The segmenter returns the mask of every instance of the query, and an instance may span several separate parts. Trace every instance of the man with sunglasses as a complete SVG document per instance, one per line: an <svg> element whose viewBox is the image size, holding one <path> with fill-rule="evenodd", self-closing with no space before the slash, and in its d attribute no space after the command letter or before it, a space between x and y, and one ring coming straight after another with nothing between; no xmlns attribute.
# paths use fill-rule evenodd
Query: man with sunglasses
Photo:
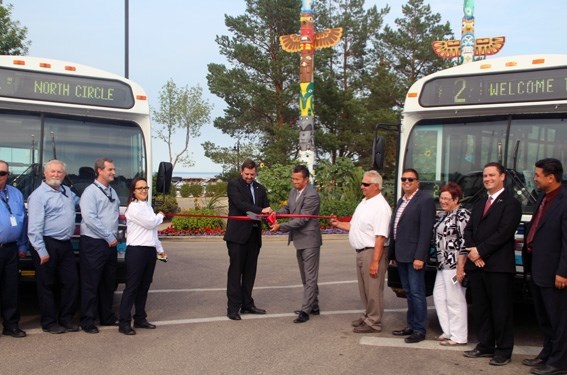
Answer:
<svg viewBox="0 0 567 375"><path fill-rule="evenodd" d="M409 168L402 172L401 182L404 194L398 201L391 221L390 236L389 258L392 263L397 265L399 275L407 300L408 307L407 316L407 326L402 329L393 331L392 334L396 336L406 336L405 343L416 343L425 339L426 332L427 310L425 279L425 264L429 251L435 216L435 205L432 195L419 189L419 176L416 170Z"/></svg>
<svg viewBox="0 0 567 375"><path fill-rule="evenodd" d="M120 203L117 194L109 184L114 180L116 172L113 160L108 158L100 158L95 161L94 167L96 174L96 178L93 183L86 188L81 197L80 202L82 219L81 226L80 249L81 299L81 327L85 332L94 334L99 332L95 322L98 310L100 323L108 326L117 324L117 318L112 309L116 277L117 254L116 247L118 243L116 236L118 228L119 208Z"/></svg>
<svg viewBox="0 0 567 375"><path fill-rule="evenodd" d="M9 174L9 166L7 162L0 160L0 306L3 322L3 330L1 334L18 338L25 337L26 333L18 327L20 315L18 303L18 282L19 277L18 262L18 256L24 257L27 246L27 240L25 228L25 222L26 218L23 197L20 191L16 188L7 184Z"/></svg>
<svg viewBox="0 0 567 375"><path fill-rule="evenodd" d="M41 313L41 323L43 331L55 334L79 331L78 326L73 321L77 306L78 290L78 273L72 246L70 240L75 230L75 223L76 209L79 203L79 198L69 188L62 185L66 175L66 165L60 160L51 160L44 164L44 181L30 196L28 200L28 236L30 243L33 247L32 255L36 271L36 279L39 305ZM56 284L60 292L60 304L57 310L55 294Z"/></svg>
<svg viewBox="0 0 567 375"><path fill-rule="evenodd" d="M387 266L388 236L391 214L391 208L381 193L381 189L383 181L382 176L377 172L372 170L364 173L361 184L361 188L364 198L357 207L350 222L341 222L334 216L330 221L331 225L341 229L349 231L349 242L356 252L356 266L359 292L365 311L356 319L352 323L354 333L373 333L382 331L382 320L384 309L383 296L385 277Z"/></svg>

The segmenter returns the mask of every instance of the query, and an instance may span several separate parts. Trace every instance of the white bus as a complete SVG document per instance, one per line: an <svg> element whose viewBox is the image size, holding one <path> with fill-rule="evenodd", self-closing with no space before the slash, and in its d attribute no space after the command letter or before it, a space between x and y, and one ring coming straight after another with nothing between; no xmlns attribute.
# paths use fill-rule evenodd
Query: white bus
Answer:
<svg viewBox="0 0 567 375"><path fill-rule="evenodd" d="M108 157L114 160L116 168L116 178L112 185L120 199L123 207L127 201L129 184L135 177L146 177L151 185L151 137L149 107L146 94L137 84L117 75L90 67L62 61L23 56L0 56L0 159L9 162L11 174L8 183L20 189L26 200L33 190L41 183L43 175L41 166L47 161L56 158L67 164L67 178L65 182L78 196L95 179L94 162L98 157ZM22 276L34 276L31 259L22 261ZM125 245L122 241L118 248L123 249ZM73 244L78 251L78 240Z"/></svg>
<svg viewBox="0 0 567 375"><path fill-rule="evenodd" d="M513 189L523 208L522 224L517 230L516 264L518 297L528 297L521 252L524 223L530 220L537 194L533 180L534 163L540 159L549 157L558 158L567 168L567 55L528 55L498 58L465 64L435 73L421 79L414 83L407 94L400 131L398 164L398 175L405 168L415 168L420 174L420 188L428 191L437 199L440 187L450 181L458 182L464 191L463 205L468 208L485 193L482 180L482 168L487 162L497 161L502 163L508 170L507 186ZM399 184L396 189L397 197L402 196Z"/></svg>

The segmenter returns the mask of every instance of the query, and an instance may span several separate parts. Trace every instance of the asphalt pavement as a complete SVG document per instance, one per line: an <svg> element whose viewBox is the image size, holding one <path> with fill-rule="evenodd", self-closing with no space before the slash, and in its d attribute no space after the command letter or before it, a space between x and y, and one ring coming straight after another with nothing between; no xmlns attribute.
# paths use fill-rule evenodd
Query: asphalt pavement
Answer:
<svg viewBox="0 0 567 375"><path fill-rule="evenodd" d="M57 335L41 332L35 292L32 287L22 288L22 325L29 337L19 339L0 335L0 374L312 374L473 374L529 374L529 368L521 364L521 359L538 354L541 337L530 305L516 308L516 346L511 364L501 367L489 366L487 358L471 359L463 357L462 351L473 347L475 336L471 333L468 347L448 348L439 345L435 338L441 333L430 297L429 304L427 340L417 344L405 344L402 338L392 336L390 331L405 327L406 302L388 289L384 292L386 310L381 334L353 334L350 323L361 310L354 266L355 256L345 235L329 235L324 237L319 278L321 314L302 324L293 324L294 310L301 306L302 289L293 246L287 246L286 236L265 236L259 262L254 297L257 306L268 311L267 315L243 315L241 322L226 319L226 276L228 257L225 243L219 238L175 238L162 240L170 260L166 263L158 262L147 305L148 319L159 327L154 330L137 329L136 336L126 336L119 333L116 327L103 327L98 335L80 332ZM115 307L117 311L123 286L115 293Z"/></svg>

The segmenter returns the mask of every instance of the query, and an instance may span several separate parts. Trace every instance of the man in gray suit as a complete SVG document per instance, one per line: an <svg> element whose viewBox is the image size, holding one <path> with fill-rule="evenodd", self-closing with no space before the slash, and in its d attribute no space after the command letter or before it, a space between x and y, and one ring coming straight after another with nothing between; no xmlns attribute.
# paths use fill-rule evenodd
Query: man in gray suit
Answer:
<svg viewBox="0 0 567 375"><path fill-rule="evenodd" d="M298 316L293 323L302 323L309 320L309 314L316 315L320 313L318 301L318 284L317 286L320 254L320 247L323 243L320 230L319 219L307 218L293 218L289 221L280 224L276 222L271 227L271 231L278 231L289 232L288 244L293 241L296 251L297 260L304 289L303 303L301 309L296 311ZM294 187L289 194L287 204L277 212L283 214L318 215L320 208L320 199L318 194L309 184L309 171L305 165L298 165L292 170L291 179Z"/></svg>

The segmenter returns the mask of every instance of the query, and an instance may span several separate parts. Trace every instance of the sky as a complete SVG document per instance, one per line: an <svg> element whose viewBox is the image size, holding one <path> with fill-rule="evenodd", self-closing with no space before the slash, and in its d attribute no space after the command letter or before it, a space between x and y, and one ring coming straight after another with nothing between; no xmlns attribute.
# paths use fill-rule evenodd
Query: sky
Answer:
<svg viewBox="0 0 567 375"><path fill-rule="evenodd" d="M159 91L170 78L179 86L202 86L205 100L212 104L211 123L202 127L201 136L190 141L191 156L195 163L193 167L176 166L175 172L220 173L222 168L205 157L200 144L209 140L221 146L233 146L235 141L212 126L213 119L223 115L224 102L208 91L206 77L208 63L226 63L215 42L217 35L231 35L223 22L226 15L236 16L245 13L245 0L163 0L159 1L141 0L129 0L129 78L141 85L146 90L151 108L159 107ZM27 55L61 60L88 65L121 75L125 75L124 48L125 0L4 0L4 5L13 4L12 19L28 29L28 38L32 43ZM506 36L506 44L497 56L510 56L522 54L567 54L567 45L563 34L567 4L565 0L520 1L516 0L475 0L475 37ZM443 23L450 22L456 38L460 38L463 13L463 0L425 0L431 7L433 13L440 13ZM391 9L385 21L394 27L394 20L402 16L402 6L407 0L365 0L365 7L376 5L379 9L389 5ZM153 163L155 169L160 160L169 160L166 146L161 140L153 139ZM316 25L320 29L338 25ZM182 144L173 147L178 151Z"/></svg>

